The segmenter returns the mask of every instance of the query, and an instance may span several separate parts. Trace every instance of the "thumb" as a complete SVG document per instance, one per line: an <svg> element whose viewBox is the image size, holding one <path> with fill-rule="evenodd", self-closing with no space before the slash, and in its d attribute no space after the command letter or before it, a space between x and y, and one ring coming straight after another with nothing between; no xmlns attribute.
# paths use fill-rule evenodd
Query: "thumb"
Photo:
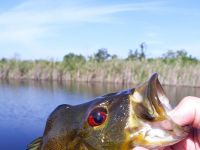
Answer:
<svg viewBox="0 0 200 150"><path fill-rule="evenodd" d="M182 126L186 125L190 125L195 128L200 128L200 98L188 96L189 97L185 97L178 105L175 109L170 112L170 115L173 121Z"/></svg>

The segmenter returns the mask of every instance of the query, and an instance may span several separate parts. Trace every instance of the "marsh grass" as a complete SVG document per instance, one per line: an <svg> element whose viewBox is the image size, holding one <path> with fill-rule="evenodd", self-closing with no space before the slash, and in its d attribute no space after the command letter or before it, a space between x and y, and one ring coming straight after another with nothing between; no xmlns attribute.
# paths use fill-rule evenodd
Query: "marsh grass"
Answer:
<svg viewBox="0 0 200 150"><path fill-rule="evenodd" d="M46 80L53 81L51 80L66 81L73 81L96 82L106 82L119 83L124 84L135 83L135 84L144 82L155 72L159 73L159 78L163 84L172 85L200 86L200 62L196 61L184 60L183 58L169 59L160 58L152 59L131 59L133 60L118 59L116 58L103 61L97 61L93 59L86 60L81 58L83 60L72 60L64 61L64 60L60 62L51 60L49 61L45 60L25 61L18 60L12 59L8 60L2 59L0 62L0 79L23 79L42 80Z"/></svg>

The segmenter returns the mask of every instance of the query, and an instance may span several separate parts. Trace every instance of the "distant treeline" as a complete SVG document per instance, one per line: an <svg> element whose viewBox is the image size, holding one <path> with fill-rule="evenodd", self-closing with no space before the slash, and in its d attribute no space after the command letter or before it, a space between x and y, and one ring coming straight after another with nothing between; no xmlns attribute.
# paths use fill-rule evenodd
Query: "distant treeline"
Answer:
<svg viewBox="0 0 200 150"><path fill-rule="evenodd" d="M159 73L159 78L163 84L181 85L194 86L200 86L200 61L194 57L188 55L186 51L182 50L173 51L169 51L158 58L147 58L144 49L144 45L141 44L139 50L130 50L126 58L120 58L116 55L109 54L107 49L103 48L98 50L95 54L87 58L82 55L79 55L72 53L67 54L64 56L62 61L44 60L36 60L32 61L30 60L10 59L2 58L0 61L0 79L22 79L43 80L70 81L100 82L109 82L126 84L133 83L141 83L145 81L155 72Z"/></svg>

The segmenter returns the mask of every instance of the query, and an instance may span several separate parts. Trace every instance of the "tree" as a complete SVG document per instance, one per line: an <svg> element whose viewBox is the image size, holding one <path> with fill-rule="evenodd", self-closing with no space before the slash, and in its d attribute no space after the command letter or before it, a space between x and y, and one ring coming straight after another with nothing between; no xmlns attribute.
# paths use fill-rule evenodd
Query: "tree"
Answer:
<svg viewBox="0 0 200 150"><path fill-rule="evenodd" d="M187 52L184 50L179 50L175 51L171 50L168 50L167 52L163 54L163 57L169 59L174 59L178 58L189 57Z"/></svg>
<svg viewBox="0 0 200 150"><path fill-rule="evenodd" d="M131 50L130 48L127 59L128 60L138 59L141 60L146 58L145 50L146 48L146 43L144 42L142 42L139 46L140 49L138 53L138 49L135 50L133 54L132 48Z"/></svg>
<svg viewBox="0 0 200 150"><path fill-rule="evenodd" d="M115 54L114 53L111 57L111 59L117 59L119 57Z"/></svg>
<svg viewBox="0 0 200 150"><path fill-rule="evenodd" d="M176 53L177 57L188 57L188 55L186 51L184 50L177 50Z"/></svg>
<svg viewBox="0 0 200 150"><path fill-rule="evenodd" d="M7 60L6 58L2 58L0 61L4 63L8 61Z"/></svg>
<svg viewBox="0 0 200 150"><path fill-rule="evenodd" d="M145 52L144 51L146 48L146 43L144 42L143 41L140 45L140 51L139 58L140 60L144 58L146 58Z"/></svg>
<svg viewBox="0 0 200 150"><path fill-rule="evenodd" d="M99 49L97 53L94 54L94 59L98 61L98 62L107 60L111 55L108 53L106 48L102 48L100 49Z"/></svg>
<svg viewBox="0 0 200 150"><path fill-rule="evenodd" d="M174 50L169 50L165 53L163 54L164 60L164 61L172 63L178 60L178 59L181 60L181 61L183 64L188 63L197 63L198 61L194 56L193 58L190 54L189 56L188 54L183 48L182 50L172 51Z"/></svg>
<svg viewBox="0 0 200 150"><path fill-rule="evenodd" d="M176 52L175 52L172 50L168 50L167 52L163 54L163 57L166 59L175 59L176 57Z"/></svg>
<svg viewBox="0 0 200 150"><path fill-rule="evenodd" d="M138 50L136 49L134 53L133 53L132 49L129 49L129 51L128 55L127 60L133 60L138 58L139 56Z"/></svg>

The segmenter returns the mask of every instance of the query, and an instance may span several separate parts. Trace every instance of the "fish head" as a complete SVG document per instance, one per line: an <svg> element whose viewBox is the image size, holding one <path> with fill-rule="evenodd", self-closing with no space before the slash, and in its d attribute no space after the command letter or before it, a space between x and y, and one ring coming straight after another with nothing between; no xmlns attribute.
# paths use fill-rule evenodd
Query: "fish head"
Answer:
<svg viewBox="0 0 200 150"><path fill-rule="evenodd" d="M186 137L189 131L188 127L181 127L174 122L169 115L171 108L169 101L158 79L158 75L154 73L147 82L131 89L109 94L95 98L94 100L86 103L74 106L67 105L65 104L58 107L50 116L47 122L42 141L42 148L50 150L79 150L77 149L99 150L103 149L108 150L120 150L118 149L129 150L137 146L145 147L150 149L157 148L174 144Z"/></svg>

